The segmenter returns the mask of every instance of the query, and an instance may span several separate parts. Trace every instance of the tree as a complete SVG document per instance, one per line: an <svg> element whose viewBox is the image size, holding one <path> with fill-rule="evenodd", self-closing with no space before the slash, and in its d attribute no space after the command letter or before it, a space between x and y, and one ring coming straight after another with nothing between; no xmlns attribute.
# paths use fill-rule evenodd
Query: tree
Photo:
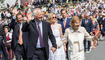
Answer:
<svg viewBox="0 0 105 60"><path fill-rule="evenodd" d="M6 0L0 0L0 3L2 3Z"/></svg>
<svg viewBox="0 0 105 60"><path fill-rule="evenodd" d="M0 10L5 8L3 3L4 3L5 0L0 0Z"/></svg>

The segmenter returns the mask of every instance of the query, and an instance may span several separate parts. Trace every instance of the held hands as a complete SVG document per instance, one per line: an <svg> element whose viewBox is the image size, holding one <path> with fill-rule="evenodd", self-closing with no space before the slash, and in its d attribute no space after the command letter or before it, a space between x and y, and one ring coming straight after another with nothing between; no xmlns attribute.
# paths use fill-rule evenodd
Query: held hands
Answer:
<svg viewBox="0 0 105 60"><path fill-rule="evenodd" d="M51 49L53 53L57 50L55 49L57 48L53 47Z"/></svg>

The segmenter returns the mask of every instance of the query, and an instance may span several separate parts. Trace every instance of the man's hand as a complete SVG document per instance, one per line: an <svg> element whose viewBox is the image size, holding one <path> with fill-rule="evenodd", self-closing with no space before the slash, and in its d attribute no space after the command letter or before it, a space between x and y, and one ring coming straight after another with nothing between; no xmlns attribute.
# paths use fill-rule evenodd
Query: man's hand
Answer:
<svg viewBox="0 0 105 60"><path fill-rule="evenodd" d="M27 18L29 18L27 20L28 22L32 20L32 12L31 12L27 14Z"/></svg>
<svg viewBox="0 0 105 60"><path fill-rule="evenodd" d="M14 8L12 12L16 15L17 14L20 12L16 9L18 8Z"/></svg>
<svg viewBox="0 0 105 60"><path fill-rule="evenodd" d="M51 49L53 53L57 50L55 49L57 48L53 47Z"/></svg>
<svg viewBox="0 0 105 60"><path fill-rule="evenodd" d="M64 44L64 50L66 53L67 48L66 50L66 44Z"/></svg>

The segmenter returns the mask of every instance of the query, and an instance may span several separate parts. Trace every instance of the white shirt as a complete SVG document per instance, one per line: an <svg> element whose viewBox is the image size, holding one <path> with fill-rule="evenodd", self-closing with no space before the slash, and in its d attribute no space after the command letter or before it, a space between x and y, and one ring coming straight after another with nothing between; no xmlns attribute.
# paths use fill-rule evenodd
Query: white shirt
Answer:
<svg viewBox="0 0 105 60"><path fill-rule="evenodd" d="M9 32L5 35L8 36L9 35L10 40L9 41L5 41L8 43L12 41L12 33Z"/></svg>

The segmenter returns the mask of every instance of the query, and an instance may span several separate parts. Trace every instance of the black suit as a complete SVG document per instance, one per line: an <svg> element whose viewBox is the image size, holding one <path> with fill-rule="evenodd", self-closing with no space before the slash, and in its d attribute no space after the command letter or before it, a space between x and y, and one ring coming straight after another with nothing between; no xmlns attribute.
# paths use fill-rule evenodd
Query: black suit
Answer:
<svg viewBox="0 0 105 60"><path fill-rule="evenodd" d="M18 43L19 39L19 23L15 22L15 20L11 20L13 21L9 24L9 27L13 29L13 33L12 38L11 46L16 56L16 60L20 60L22 58L19 56L23 56L24 60L26 60L27 56L26 58L27 45L26 47L27 42L27 38L28 34L27 32L22 32L22 35L23 45L19 45L19 41Z"/></svg>
<svg viewBox="0 0 105 60"><path fill-rule="evenodd" d="M29 49L28 52L28 57L32 57L37 48L36 47L38 39L39 34L38 33L36 24L35 20L31 20L29 23L25 23L23 26L23 30L22 28L23 31L28 31L29 33L29 46L28 44L29 48L27 49ZM49 23L45 21L42 21L42 26L43 36L43 40L45 51L44 51L46 55L45 54L46 60L48 60L49 55L49 51L48 38L51 40L53 47L57 48L56 47L56 42L55 37L54 37Z"/></svg>

